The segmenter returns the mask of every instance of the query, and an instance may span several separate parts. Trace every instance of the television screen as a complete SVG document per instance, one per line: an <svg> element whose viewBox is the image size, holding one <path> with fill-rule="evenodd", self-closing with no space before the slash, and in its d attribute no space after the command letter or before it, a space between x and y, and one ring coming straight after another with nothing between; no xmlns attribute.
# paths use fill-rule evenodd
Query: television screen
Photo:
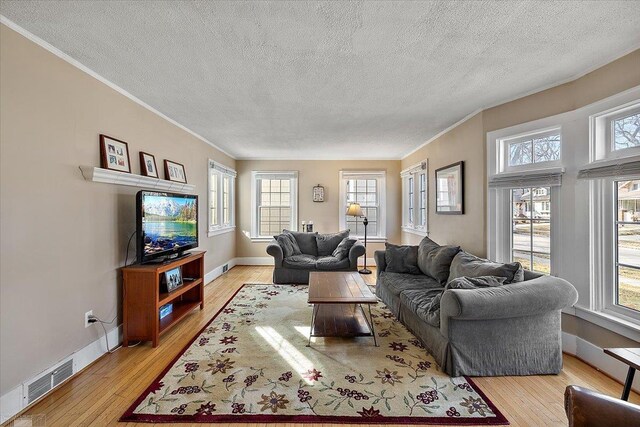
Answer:
<svg viewBox="0 0 640 427"><path fill-rule="evenodd" d="M138 259L140 263L158 257L181 252L198 246L197 196L180 194L139 191L137 198L138 216L137 220L138 238Z"/></svg>

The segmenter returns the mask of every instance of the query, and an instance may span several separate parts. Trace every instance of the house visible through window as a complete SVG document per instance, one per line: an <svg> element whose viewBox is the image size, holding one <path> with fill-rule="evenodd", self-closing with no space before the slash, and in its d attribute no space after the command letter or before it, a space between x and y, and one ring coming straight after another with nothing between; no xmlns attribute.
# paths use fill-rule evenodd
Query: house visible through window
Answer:
<svg viewBox="0 0 640 427"><path fill-rule="evenodd" d="M548 186L541 188L519 188L511 189L511 252L512 260L520 262L525 269L550 274L551 268L551 190Z"/></svg>
<svg viewBox="0 0 640 427"><path fill-rule="evenodd" d="M615 254L615 286L613 300L615 304L633 310L640 311L640 192L639 188L640 180L632 181L617 181L614 186L616 199L615 236L616 247Z"/></svg>
<svg viewBox="0 0 640 427"><path fill-rule="evenodd" d="M252 185L253 205L252 237L268 237L280 234L283 229L297 230L297 172L254 172Z"/></svg>
<svg viewBox="0 0 640 427"><path fill-rule="evenodd" d="M364 237L364 229L363 218L350 216L346 216L346 210L351 203L359 203L364 216L368 218L367 236L373 238L377 237L380 238L385 238L385 226L384 222L385 214L385 172L369 172L361 171L349 172L343 171L340 173L341 179L341 198L343 201L340 211L340 228L349 228L351 236L360 237Z"/></svg>
<svg viewBox="0 0 640 427"><path fill-rule="evenodd" d="M209 204L209 213L208 217L209 223L209 236L233 230L235 225L233 209L234 203L235 183L236 173L235 171L213 161L209 159Z"/></svg>

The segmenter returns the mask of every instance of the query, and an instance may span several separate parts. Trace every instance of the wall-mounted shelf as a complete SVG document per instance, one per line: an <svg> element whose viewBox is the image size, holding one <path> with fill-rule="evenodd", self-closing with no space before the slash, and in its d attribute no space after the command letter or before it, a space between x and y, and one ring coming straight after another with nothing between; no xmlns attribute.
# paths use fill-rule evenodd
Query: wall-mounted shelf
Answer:
<svg viewBox="0 0 640 427"><path fill-rule="evenodd" d="M191 193L195 192L195 185L176 182L138 175L110 170L92 166L80 166L82 174L85 180L94 182L107 183L146 188L157 190Z"/></svg>

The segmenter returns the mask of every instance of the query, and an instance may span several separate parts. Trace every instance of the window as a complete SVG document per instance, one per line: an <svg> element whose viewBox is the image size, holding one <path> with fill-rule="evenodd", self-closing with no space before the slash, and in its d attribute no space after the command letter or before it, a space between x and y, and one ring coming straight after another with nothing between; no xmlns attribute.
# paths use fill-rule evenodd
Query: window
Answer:
<svg viewBox="0 0 640 427"><path fill-rule="evenodd" d="M615 181L614 186L616 204L615 225L614 231L615 235L614 285L612 301L615 305L640 312L640 192L638 188L639 180L633 181Z"/></svg>
<svg viewBox="0 0 640 427"><path fill-rule="evenodd" d="M562 137L560 128L553 128L549 129L537 130L528 133L504 138L497 140L500 154L499 168L497 172L511 172L523 170L531 170L554 167L560 165L562 146Z"/></svg>
<svg viewBox="0 0 640 427"><path fill-rule="evenodd" d="M297 187L298 173L294 171L290 172L266 172L252 171L252 223L251 236L255 239L270 238L281 233L283 229L297 231Z"/></svg>
<svg viewBox="0 0 640 427"><path fill-rule="evenodd" d="M640 113L637 113L629 115L611 121L611 127L613 146L613 150L620 150L640 146Z"/></svg>
<svg viewBox="0 0 640 427"><path fill-rule="evenodd" d="M367 233L368 239L386 239L385 234L385 190L386 180L384 171L358 171L352 172L340 171L340 178L341 184L340 197L343 202L340 207L340 229L350 229L351 236L364 237L364 229L363 218L347 216L346 211L350 203L359 203L363 213L368 220Z"/></svg>
<svg viewBox="0 0 640 427"><path fill-rule="evenodd" d="M236 172L212 160L209 160L209 213L208 217L209 223L209 236L231 231L235 229L235 224L233 210Z"/></svg>
<svg viewBox="0 0 640 427"><path fill-rule="evenodd" d="M401 172L401 176L403 185L402 202L403 209L402 230L426 236L427 224L427 161L424 162L406 169Z"/></svg>
<svg viewBox="0 0 640 427"><path fill-rule="evenodd" d="M551 270L551 213L550 209L551 203L551 190L548 186L543 188L511 188L511 259L521 263L525 269L550 274Z"/></svg>

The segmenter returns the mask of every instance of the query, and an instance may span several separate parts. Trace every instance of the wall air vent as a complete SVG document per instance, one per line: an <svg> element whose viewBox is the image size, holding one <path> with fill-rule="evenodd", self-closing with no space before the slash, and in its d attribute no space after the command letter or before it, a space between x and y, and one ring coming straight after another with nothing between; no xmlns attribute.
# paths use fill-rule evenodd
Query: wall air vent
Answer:
<svg viewBox="0 0 640 427"><path fill-rule="evenodd" d="M27 405L30 404L44 395L70 377L73 373L73 359L69 359L60 365L44 374L27 385L26 392Z"/></svg>
<svg viewBox="0 0 640 427"><path fill-rule="evenodd" d="M226 273L228 270L228 264L224 264L226 265L223 265L222 269L222 273Z"/></svg>

